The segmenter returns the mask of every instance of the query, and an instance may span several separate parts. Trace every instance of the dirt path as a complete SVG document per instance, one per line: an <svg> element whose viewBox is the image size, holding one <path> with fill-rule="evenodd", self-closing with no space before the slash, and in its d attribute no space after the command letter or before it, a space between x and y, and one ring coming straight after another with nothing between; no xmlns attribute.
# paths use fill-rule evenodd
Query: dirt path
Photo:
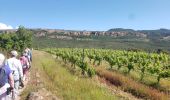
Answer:
<svg viewBox="0 0 170 100"><path fill-rule="evenodd" d="M35 64L36 61L34 61L33 60L32 65L30 72L28 73L28 77L26 83L25 81L25 85L24 88L20 89L19 92L20 96L15 100L60 100L59 98L54 95L49 91L48 91L44 85L39 71L35 66L37 66L36 62ZM33 55L33 56L37 56L35 55L37 54Z"/></svg>
<svg viewBox="0 0 170 100"><path fill-rule="evenodd" d="M31 79L30 74L30 72L27 79L25 82L25 87L19 90L19 94L23 94L22 93L27 87L28 89L27 85L29 84L30 85L29 83L33 83L35 84L31 84L37 87L38 89L39 87L39 89L35 91L31 91L27 97L28 98L24 98L26 100L61 100L59 99L50 92L48 91L47 90L43 85L41 81L40 80L40 76L38 72L33 72L35 73L34 76L35 76L33 80ZM16 100L23 100L23 98L22 99L19 95Z"/></svg>
<svg viewBox="0 0 170 100"><path fill-rule="evenodd" d="M35 83L36 87L40 88L36 91L33 91L29 93L27 100L60 100L49 91L44 87L43 82L41 82L40 78L40 74L37 72L35 72L34 76L35 74Z"/></svg>
<svg viewBox="0 0 170 100"><path fill-rule="evenodd" d="M26 79L24 84L25 86L23 88L19 89L19 94L21 94L24 90L25 89L27 84L30 80L30 76L29 78L30 74L29 72L28 75L27 79ZM19 96L18 95L17 100L21 100L21 97Z"/></svg>

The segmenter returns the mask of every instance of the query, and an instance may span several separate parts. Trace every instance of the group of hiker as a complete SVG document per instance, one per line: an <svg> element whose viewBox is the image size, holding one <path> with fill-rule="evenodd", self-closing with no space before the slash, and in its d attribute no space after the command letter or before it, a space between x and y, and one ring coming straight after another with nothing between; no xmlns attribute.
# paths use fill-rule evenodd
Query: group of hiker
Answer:
<svg viewBox="0 0 170 100"><path fill-rule="evenodd" d="M28 77L27 76L28 72L31 67L32 57L32 53L30 49L28 48L26 48L22 53L20 57L19 56L17 51L13 50L10 52L10 56L9 59L5 59L7 58L3 55L5 54L0 53L0 100L16 100L16 99L19 94L19 89L25 86L24 85L24 84Z"/></svg>

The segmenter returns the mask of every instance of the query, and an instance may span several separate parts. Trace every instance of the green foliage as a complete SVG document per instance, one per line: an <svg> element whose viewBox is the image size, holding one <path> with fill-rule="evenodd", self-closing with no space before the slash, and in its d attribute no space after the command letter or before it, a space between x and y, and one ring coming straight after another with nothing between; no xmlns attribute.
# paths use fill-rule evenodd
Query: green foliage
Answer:
<svg viewBox="0 0 170 100"><path fill-rule="evenodd" d="M73 49L65 48L62 48L58 49L50 49L45 50L48 51L50 53L55 54L60 57L65 61L68 61L73 64L81 68L83 76L86 72L89 76L91 76L96 73L95 72L95 71L91 65L90 67L88 63L84 61L84 58L88 58L90 61L94 59L94 63L97 62L99 63L97 65L99 66L101 61L104 60L109 63L110 67L110 68L117 67L118 70L123 67L126 69L127 69L127 73L128 75L131 71L132 70L136 71L140 71L141 81L143 80L144 76L146 73L149 74L156 76L158 84L161 78L166 78L170 77L170 62L169 64L170 57L169 55L162 53L159 54L155 53L148 53L139 51L133 52L135 51L124 51L118 50L100 49L79 49L77 48Z"/></svg>
<svg viewBox="0 0 170 100"><path fill-rule="evenodd" d="M5 49L3 50L9 51L14 49L20 51L20 52L22 51L27 47L31 47L32 45L32 32L26 29L22 26L20 26L16 32L12 33L6 33L0 34L0 48Z"/></svg>
<svg viewBox="0 0 170 100"><path fill-rule="evenodd" d="M133 62L129 62L127 66L128 70L128 72L129 74L131 70L134 69L134 63Z"/></svg>
<svg viewBox="0 0 170 100"><path fill-rule="evenodd" d="M33 35L31 31L27 30L22 26L20 26L16 33L16 35L18 38L20 50L21 52L24 48L28 47L31 47L32 45L32 35Z"/></svg>
<svg viewBox="0 0 170 100"><path fill-rule="evenodd" d="M62 58L62 59L66 64L67 62L71 63L72 68L74 66L75 69L76 67L76 66L80 68L82 72L82 75L86 75L86 73L89 77L93 77L91 76L95 75L95 69L91 68L88 63L84 61L85 56L87 56L87 51L86 53L83 49L79 50L81 49L66 49L62 48L64 49L46 49L45 51L49 53L54 54L58 57Z"/></svg>
<svg viewBox="0 0 170 100"><path fill-rule="evenodd" d="M89 76L90 77L94 76L96 73L95 69L93 68L89 68L87 72Z"/></svg>
<svg viewBox="0 0 170 100"><path fill-rule="evenodd" d="M0 47L3 49L8 51L9 49L10 51L13 46L14 40L12 40L12 37L15 37L11 34L13 33L9 34L1 34L0 37Z"/></svg>

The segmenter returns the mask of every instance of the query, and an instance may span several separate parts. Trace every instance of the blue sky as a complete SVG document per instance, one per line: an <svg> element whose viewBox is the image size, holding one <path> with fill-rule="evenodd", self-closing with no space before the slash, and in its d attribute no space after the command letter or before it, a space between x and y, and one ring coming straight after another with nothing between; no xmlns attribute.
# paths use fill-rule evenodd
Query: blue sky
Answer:
<svg viewBox="0 0 170 100"><path fill-rule="evenodd" d="M170 29L170 0L0 0L0 22L5 24L10 25L15 28L19 25L22 25L29 28L46 28L65 29L86 30L107 30L111 28L129 28L138 30L143 29L153 29L166 28Z"/></svg>

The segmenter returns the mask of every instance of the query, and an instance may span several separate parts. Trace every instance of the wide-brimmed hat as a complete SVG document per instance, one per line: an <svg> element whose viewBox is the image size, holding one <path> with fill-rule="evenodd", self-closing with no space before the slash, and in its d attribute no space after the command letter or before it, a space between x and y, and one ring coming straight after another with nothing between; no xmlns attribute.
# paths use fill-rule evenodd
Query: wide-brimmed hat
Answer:
<svg viewBox="0 0 170 100"><path fill-rule="evenodd" d="M13 50L12 52L11 50L11 55L17 57L15 56L19 56L18 55L17 51Z"/></svg>

